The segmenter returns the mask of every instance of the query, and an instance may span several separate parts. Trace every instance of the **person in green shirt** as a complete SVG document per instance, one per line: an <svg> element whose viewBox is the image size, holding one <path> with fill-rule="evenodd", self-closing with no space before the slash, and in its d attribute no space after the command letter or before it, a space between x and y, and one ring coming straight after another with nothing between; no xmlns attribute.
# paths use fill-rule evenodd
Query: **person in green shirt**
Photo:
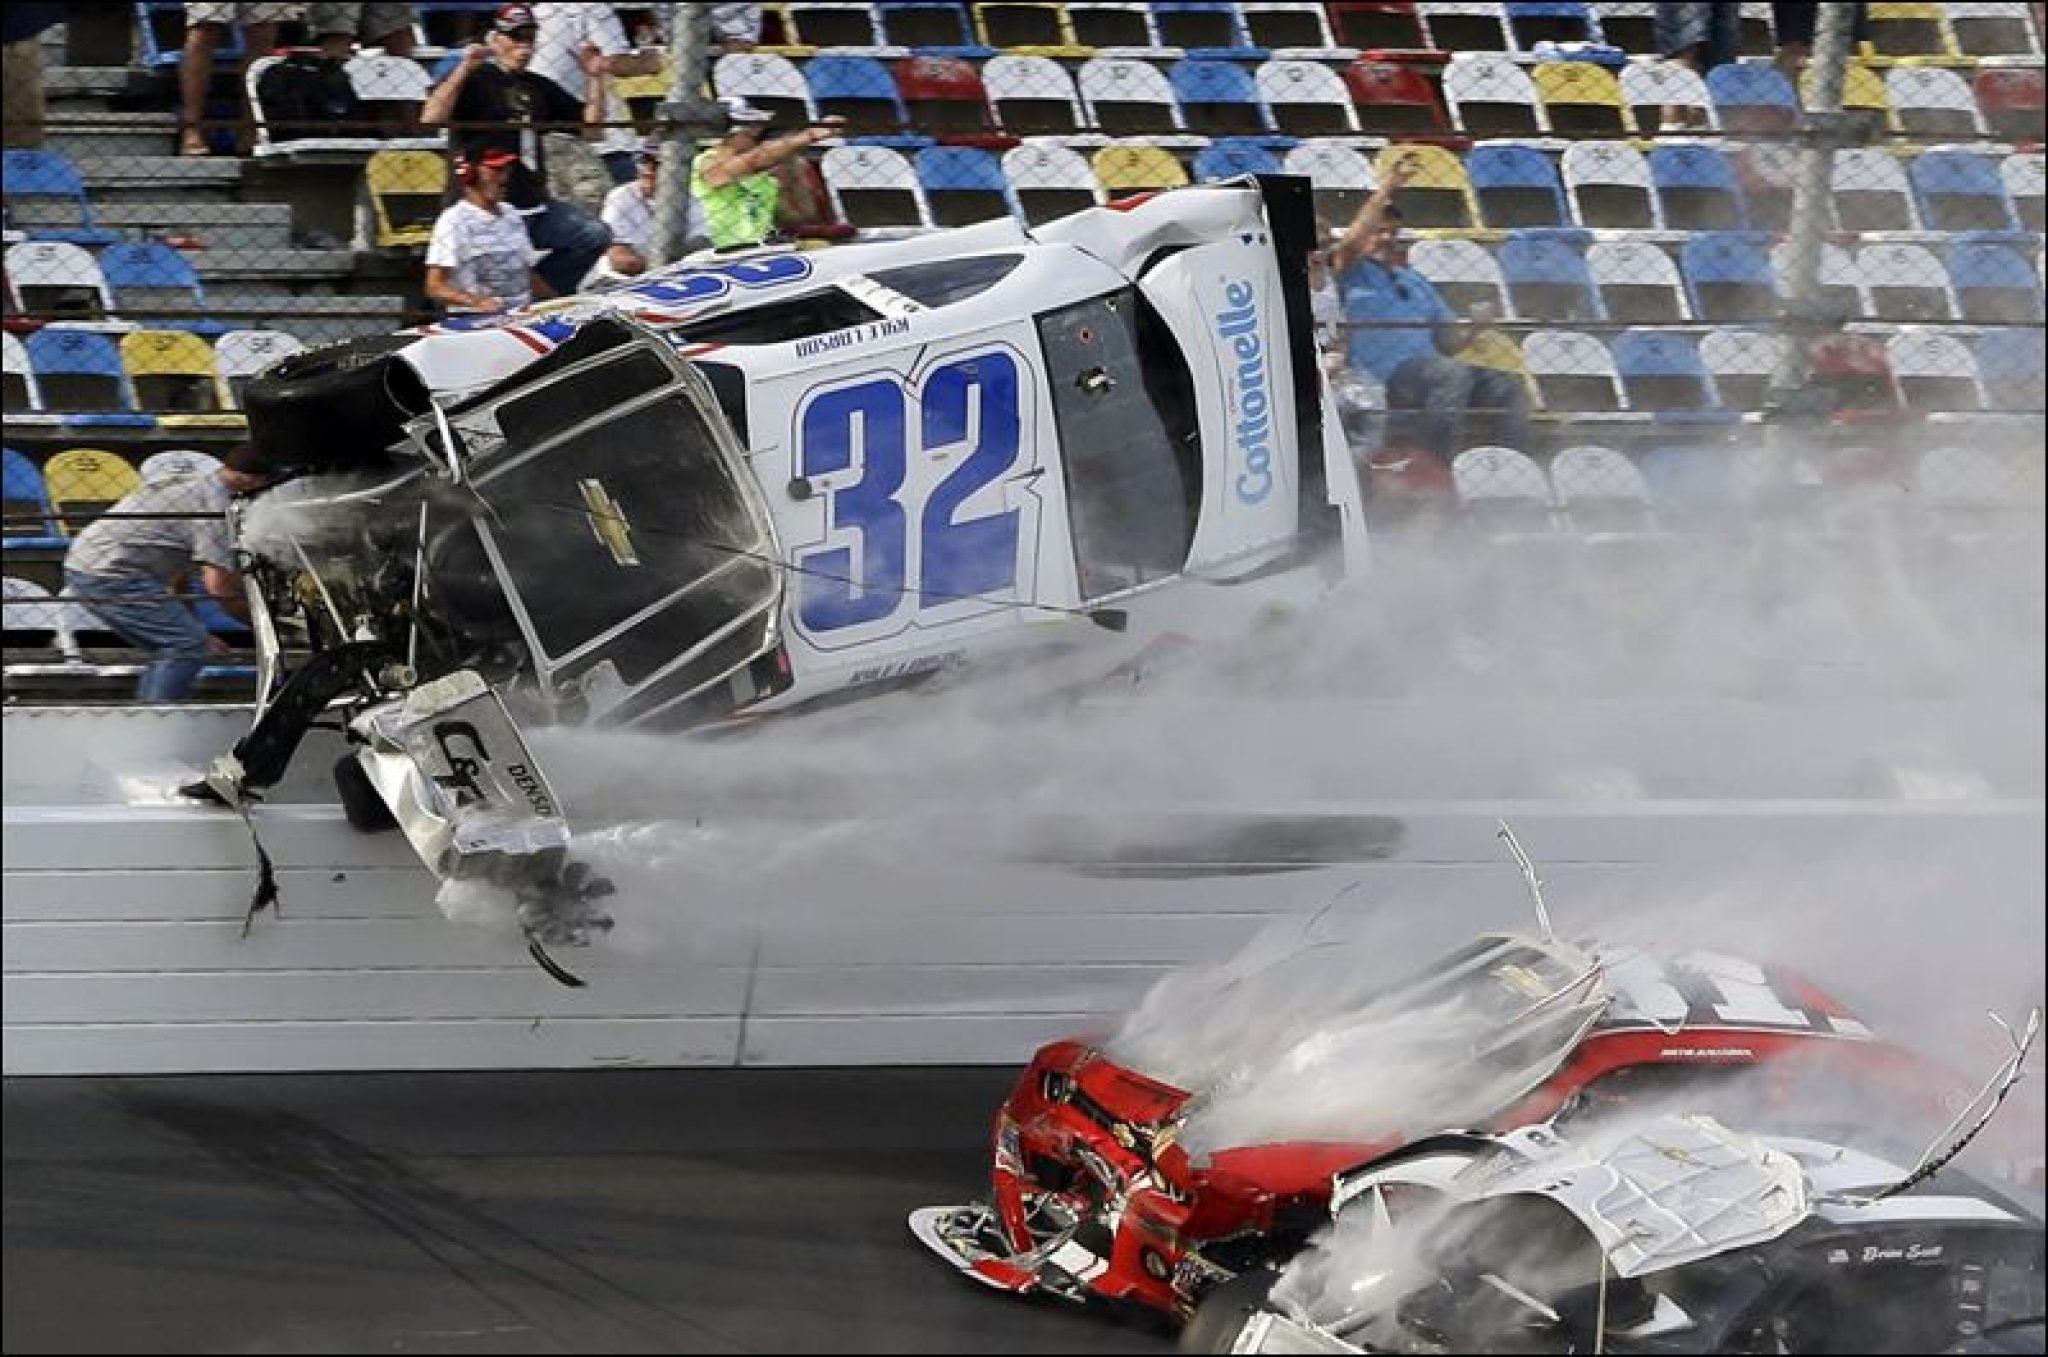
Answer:
<svg viewBox="0 0 2048 1357"><path fill-rule="evenodd" d="M697 155L691 165L690 191L701 206L712 246L721 248L759 243L775 229L784 175L805 149L838 134L843 119L829 118L819 124L770 139L764 133L772 115L735 96L722 98L731 129L723 140Z"/></svg>

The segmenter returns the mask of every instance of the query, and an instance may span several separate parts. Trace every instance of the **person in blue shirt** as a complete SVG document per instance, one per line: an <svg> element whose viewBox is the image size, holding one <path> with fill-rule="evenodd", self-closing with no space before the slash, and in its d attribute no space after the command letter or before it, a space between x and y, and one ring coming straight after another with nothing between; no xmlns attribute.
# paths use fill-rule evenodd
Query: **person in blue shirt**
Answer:
<svg viewBox="0 0 2048 1357"><path fill-rule="evenodd" d="M1414 426L1419 444L1446 461L1474 441L1465 438L1466 414L1479 409L1499 417L1499 441L1525 451L1528 446L1527 393L1516 374L1462 362L1449 356L1465 348L1491 316L1476 311L1470 322L1461 322L1428 279L1399 261L1400 214L1392 198L1408 177L1405 165L1394 167L1330 250L1329 266L1336 275L1352 368L1372 373L1383 383L1391 410L1416 412L1395 422L1395 427Z"/></svg>

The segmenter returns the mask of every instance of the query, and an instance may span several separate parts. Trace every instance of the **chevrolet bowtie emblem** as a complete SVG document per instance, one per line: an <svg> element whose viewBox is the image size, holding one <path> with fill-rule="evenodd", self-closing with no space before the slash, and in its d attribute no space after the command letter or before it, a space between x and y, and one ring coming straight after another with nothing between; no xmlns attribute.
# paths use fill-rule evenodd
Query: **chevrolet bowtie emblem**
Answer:
<svg viewBox="0 0 2048 1357"><path fill-rule="evenodd" d="M641 564L631 538L630 526L622 511L598 479L584 479L577 483L587 510L586 518L594 535L620 566L637 566Z"/></svg>

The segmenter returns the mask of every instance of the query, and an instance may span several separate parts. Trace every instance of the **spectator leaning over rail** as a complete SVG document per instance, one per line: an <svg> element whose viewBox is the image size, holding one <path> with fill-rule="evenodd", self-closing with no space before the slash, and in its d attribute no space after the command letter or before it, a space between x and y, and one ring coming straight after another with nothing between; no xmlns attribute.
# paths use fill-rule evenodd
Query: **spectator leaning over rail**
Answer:
<svg viewBox="0 0 2048 1357"><path fill-rule="evenodd" d="M176 701L189 695L209 654L225 654L228 648L177 595L199 565L203 590L233 616L246 617L246 607L230 541L226 512L233 496L264 488L276 475L246 444L231 451L219 468L143 483L88 526L71 543L64 562L65 591L125 640L152 654L138 682L137 698L149 702Z"/></svg>
<svg viewBox="0 0 2048 1357"><path fill-rule="evenodd" d="M463 195L442 212L435 222L425 261L425 295L452 312L491 313L522 308L537 295L555 295L534 267L539 257L530 240L525 220L503 202L506 182L518 158L504 149L485 149L474 163L462 156L456 158L455 175Z"/></svg>
<svg viewBox="0 0 2048 1357"><path fill-rule="evenodd" d="M1462 323L1427 278L1399 261L1400 214L1391 199L1412 172L1406 162L1398 162L1366 201L1342 237L1331 247L1329 266L1338 278L1352 368L1369 371L1384 384L1390 409L1419 413L1421 445L1445 460L1472 443L1463 436L1468 412L1486 410L1500 417L1500 441L1523 450L1528 446L1528 396L1516 375L1460 361L1451 355L1462 352L1493 317L1477 307L1470 320ZM1411 421L1397 418L1392 426L1399 429Z"/></svg>
<svg viewBox="0 0 2048 1357"><path fill-rule="evenodd" d="M532 246L549 254L536 270L556 294L572 293L610 244L610 231L584 207L547 196L542 132L555 128L580 127L587 138L601 133L606 109L604 58L594 47L582 52L587 94L581 105L557 84L530 71L538 28L531 6L506 3L494 13L487 46L473 45L465 49L459 65L429 96L420 114L423 126L453 125L455 148L474 164L488 151L510 152L514 157L504 200L525 219Z"/></svg>
<svg viewBox="0 0 2048 1357"><path fill-rule="evenodd" d="M776 228L779 204L785 192L784 176L795 169L796 159L811 146L839 134L843 119L835 117L786 135L764 139L765 128L772 115L733 95L722 99L730 129L723 140L697 155L691 165L690 192L702 208L712 246L722 248L761 243Z"/></svg>

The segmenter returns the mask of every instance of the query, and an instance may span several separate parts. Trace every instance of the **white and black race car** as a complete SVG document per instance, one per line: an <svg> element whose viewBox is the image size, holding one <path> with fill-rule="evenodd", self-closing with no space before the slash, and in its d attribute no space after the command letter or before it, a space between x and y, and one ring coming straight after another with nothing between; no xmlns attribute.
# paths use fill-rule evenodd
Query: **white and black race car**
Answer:
<svg viewBox="0 0 2048 1357"><path fill-rule="evenodd" d="M1116 664L1162 625L1174 587L1193 581L1259 590L1360 566L1364 525L1341 425L1318 366L1303 264L1314 230L1306 181L1272 177L1152 194L1029 229L1006 220L906 239L810 252L768 249L669 266L616 290L319 349L286 360L253 380L245 401L256 451L292 478L245 503L237 517L262 665L257 725L207 776L213 794L236 803L278 780L311 720L339 707L356 753L336 772L352 821L395 820L442 878L488 875L550 904L529 920L541 937L575 937L598 916L561 906L567 821L518 730L522 721L696 725L876 691L933 673L1096 645Z"/></svg>
<svg viewBox="0 0 2048 1357"><path fill-rule="evenodd" d="M2039 1213L1958 1173L1931 1182L1888 1158L1813 1138L1741 1134L1707 1115L1666 1114L1628 1123L1435 1136L1337 1181L1329 1229L1282 1271L1249 1271L1210 1294L1182 1334L1183 1350L1245 1353L1486 1352L1743 1353L2041 1351L2044 1237Z"/></svg>

